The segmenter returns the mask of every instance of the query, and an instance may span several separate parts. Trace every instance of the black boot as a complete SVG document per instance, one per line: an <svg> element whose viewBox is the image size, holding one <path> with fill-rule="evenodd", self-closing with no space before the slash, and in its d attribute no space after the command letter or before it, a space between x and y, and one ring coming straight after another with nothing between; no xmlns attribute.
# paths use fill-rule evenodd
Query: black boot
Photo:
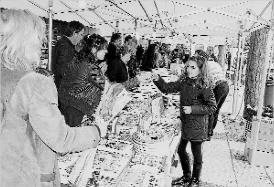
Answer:
<svg viewBox="0 0 274 187"><path fill-rule="evenodd" d="M191 177L186 175L185 175L181 177L172 181L172 185L179 185L182 186L180 185L185 185L189 183L191 181Z"/></svg>
<svg viewBox="0 0 274 187"><path fill-rule="evenodd" d="M200 182L199 179L194 177L194 178L191 179L191 180L186 187L199 187L200 186Z"/></svg>

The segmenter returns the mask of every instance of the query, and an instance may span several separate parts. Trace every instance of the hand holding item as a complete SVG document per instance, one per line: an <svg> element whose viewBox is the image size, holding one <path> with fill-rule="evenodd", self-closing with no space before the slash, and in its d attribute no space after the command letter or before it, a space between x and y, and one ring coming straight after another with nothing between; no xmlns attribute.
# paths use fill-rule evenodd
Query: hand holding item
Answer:
<svg viewBox="0 0 274 187"><path fill-rule="evenodd" d="M183 110L185 114L191 114L192 111L191 106L183 106Z"/></svg>
<svg viewBox="0 0 274 187"><path fill-rule="evenodd" d="M121 60L125 63L127 63L130 59L131 54L129 53L125 54L125 55L121 57Z"/></svg>
<svg viewBox="0 0 274 187"><path fill-rule="evenodd" d="M107 122L103 119L99 117L97 117L96 120L96 122L98 126L100 129L100 131L101 137L105 137L107 132L107 127L109 123Z"/></svg>

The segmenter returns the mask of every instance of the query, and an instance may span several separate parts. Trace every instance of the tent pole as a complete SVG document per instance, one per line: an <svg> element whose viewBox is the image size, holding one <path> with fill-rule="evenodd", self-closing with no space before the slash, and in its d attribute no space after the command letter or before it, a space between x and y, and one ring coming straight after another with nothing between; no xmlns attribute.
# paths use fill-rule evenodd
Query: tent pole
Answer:
<svg viewBox="0 0 274 187"><path fill-rule="evenodd" d="M48 37L48 70L51 71L52 69L52 40L53 32L52 34L53 30L52 31L53 23L53 14L52 10L53 4L53 0L49 0L48 3L49 7L48 12L49 19L48 34L49 32Z"/></svg>
<svg viewBox="0 0 274 187"><path fill-rule="evenodd" d="M190 56L193 56L195 53L195 44L191 42L190 43Z"/></svg>
<svg viewBox="0 0 274 187"><path fill-rule="evenodd" d="M271 13L270 26L270 31L271 29L273 33L274 31L274 0L272 0L272 9ZM269 78L270 74L270 69L271 71L270 66L271 64L270 61L268 65L267 78ZM274 52L274 46L272 43L272 58L273 60ZM273 61L272 63L274 63ZM274 33L273 34L274 36ZM274 38L273 39L274 41Z"/></svg>
<svg viewBox="0 0 274 187"><path fill-rule="evenodd" d="M232 110L232 114L236 116L236 110L237 98L238 90L237 92L238 86L238 74L239 68L238 68L241 57L240 58L241 43L242 37L242 33L239 32L238 35L238 46L236 62L235 67L236 68L234 74L234 86L233 99Z"/></svg>
<svg viewBox="0 0 274 187"><path fill-rule="evenodd" d="M238 80L238 85L241 85L242 78L243 72L244 58L244 50L245 42L245 38L243 35L241 42L241 56L239 65Z"/></svg>

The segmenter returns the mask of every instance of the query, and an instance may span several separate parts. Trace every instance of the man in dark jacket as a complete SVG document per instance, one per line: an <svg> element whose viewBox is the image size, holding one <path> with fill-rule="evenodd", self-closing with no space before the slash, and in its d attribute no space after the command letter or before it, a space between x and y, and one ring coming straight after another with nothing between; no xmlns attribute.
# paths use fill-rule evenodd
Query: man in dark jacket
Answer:
<svg viewBox="0 0 274 187"><path fill-rule="evenodd" d="M75 54L75 45L77 45L82 39L84 35L84 25L77 21L73 21L69 23L68 23L67 27L64 31L63 36L59 41L58 39L56 46L55 46L53 51L52 66L52 70L54 74L56 87L59 89L60 83L63 75L64 67L69 63L70 63L73 58Z"/></svg>
<svg viewBox="0 0 274 187"><path fill-rule="evenodd" d="M77 21L71 21L64 30L63 37L59 40L58 41L53 51L53 53L52 70L54 74L54 78L57 90L59 94L59 91L60 85L66 68L69 63L71 63L74 57L76 52L75 50L75 46L83 39L84 33L84 25ZM80 115L81 117L81 111L73 107L64 105L59 101L58 100L59 106L59 108L61 112L64 116L67 124L70 126L74 126L72 122L71 121L78 119Z"/></svg>

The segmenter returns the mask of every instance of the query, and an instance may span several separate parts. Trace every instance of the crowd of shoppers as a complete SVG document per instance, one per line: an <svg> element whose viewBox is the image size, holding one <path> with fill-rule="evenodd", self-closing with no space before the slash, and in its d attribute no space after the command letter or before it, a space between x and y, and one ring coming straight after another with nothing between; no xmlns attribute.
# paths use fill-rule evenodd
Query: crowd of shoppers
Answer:
<svg viewBox="0 0 274 187"><path fill-rule="evenodd" d="M15 186L25 187L40 186L56 187L60 185L59 173L57 163L57 154L84 150L89 148L96 147L106 127L102 126L82 126L83 117L93 120L104 91L112 86L116 91L116 95L123 89L128 89L138 86L139 82L137 77L140 71L151 71L155 68L169 68L171 63L185 63L183 72L179 79L175 82L166 83L160 76L153 74L154 84L163 92L167 94L176 92L180 93L181 140L179 144L178 152L184 175L171 183L175 185L198 186L202 167L202 143L211 138L217 123L219 112L229 92L229 86L221 66L217 63L211 50L207 53L198 49L191 58L189 53L180 47L170 52L170 46L151 42L146 50L142 45L138 45L137 38L127 35L123 41L121 33L113 33L109 42L103 37L97 34L86 34L84 25L77 21L69 22L62 30L62 36L53 49L52 62L52 72L39 68L42 44L45 39L45 24L42 19L25 10L13 10L1 9L0 21L1 25L0 51L1 59L1 115L0 138L0 186L6 187ZM189 141L194 159L192 171L186 148Z"/></svg>

